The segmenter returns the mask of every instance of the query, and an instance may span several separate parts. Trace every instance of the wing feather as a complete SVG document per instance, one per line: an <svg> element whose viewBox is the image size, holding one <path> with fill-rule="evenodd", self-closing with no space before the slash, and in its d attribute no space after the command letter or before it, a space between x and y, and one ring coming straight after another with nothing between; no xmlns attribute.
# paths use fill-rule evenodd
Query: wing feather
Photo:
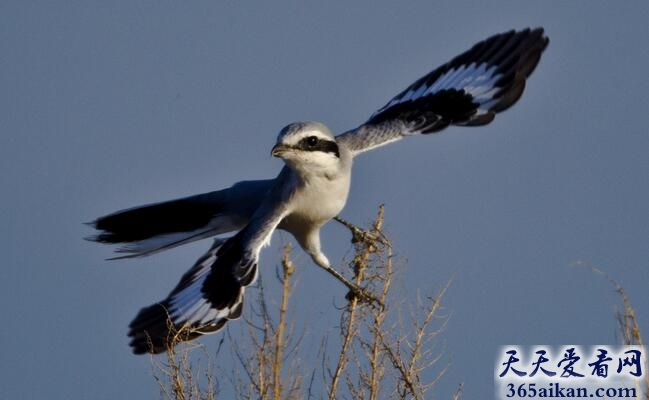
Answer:
<svg viewBox="0 0 649 400"><path fill-rule="evenodd" d="M478 126L487 124L493 120L496 113L504 111L515 103L522 96L526 80L534 70L549 42L542 28L528 29L520 31L510 31L496 35L476 44L472 48L414 82L377 111L361 126L338 136L337 141L348 148L354 155L398 140L405 136L439 132L450 125L467 126Z"/></svg>
<svg viewBox="0 0 649 400"><path fill-rule="evenodd" d="M135 354L164 352L168 347L182 341L191 340L201 335L215 332L222 328L228 320L239 318L242 311L245 287L254 282L257 276L259 252L288 211L290 188L286 183L288 170L285 168L260 206L243 229L227 240L217 239L214 244L194 265L182 278L166 299L141 310L130 325L131 345Z"/></svg>

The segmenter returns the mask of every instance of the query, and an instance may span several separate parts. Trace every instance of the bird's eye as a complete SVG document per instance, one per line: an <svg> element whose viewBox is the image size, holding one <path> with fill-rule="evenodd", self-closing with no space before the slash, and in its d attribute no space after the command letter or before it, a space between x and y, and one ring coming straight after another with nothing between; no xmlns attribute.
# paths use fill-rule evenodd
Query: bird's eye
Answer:
<svg viewBox="0 0 649 400"><path fill-rule="evenodd" d="M312 147L316 145L318 142L318 138L315 136L309 136L306 140L307 145Z"/></svg>

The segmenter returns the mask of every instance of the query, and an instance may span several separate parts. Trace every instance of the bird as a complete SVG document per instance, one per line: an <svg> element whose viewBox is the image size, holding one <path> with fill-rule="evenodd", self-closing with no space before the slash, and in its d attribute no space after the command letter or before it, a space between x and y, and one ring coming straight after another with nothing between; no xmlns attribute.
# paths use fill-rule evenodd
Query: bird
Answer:
<svg viewBox="0 0 649 400"><path fill-rule="evenodd" d="M215 238L210 248L184 275L166 298L140 310L129 326L130 345L134 354L163 353L178 342L189 341L223 328L227 321L239 318L242 314L245 289L257 279L260 250L267 244L276 229L288 231L318 267L337 274L321 248L320 228L340 213L346 203L350 188L353 160L360 154L407 137L437 133L452 125L465 127L487 125L498 114L516 103L523 93L528 77L532 74L549 42L542 27L507 31L489 37L415 81L357 127L336 136L323 123L310 121L292 123L281 129L270 153L285 163L275 179L243 181L225 189L123 210L98 218L89 224L99 233L86 239L105 244L118 245L114 259L146 256L194 241L211 237Z"/></svg>

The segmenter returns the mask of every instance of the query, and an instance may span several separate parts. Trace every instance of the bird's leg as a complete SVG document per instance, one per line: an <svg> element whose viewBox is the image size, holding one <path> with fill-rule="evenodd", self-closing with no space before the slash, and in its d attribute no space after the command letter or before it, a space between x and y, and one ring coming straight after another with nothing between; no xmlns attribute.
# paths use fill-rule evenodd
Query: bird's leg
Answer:
<svg viewBox="0 0 649 400"><path fill-rule="evenodd" d="M382 302L367 290L352 282L346 278L339 272L331 266L328 260L324 254L320 252L311 254L311 255L316 265L323 269L346 286L350 291L346 297L349 301L352 297L372 304L376 303L381 307L383 307Z"/></svg>
<svg viewBox="0 0 649 400"><path fill-rule="evenodd" d="M379 218L372 230L365 230L346 220L338 216L334 217L333 219L349 229L352 234L352 243L364 243L370 245L377 243L385 245L389 245L389 243L380 231L382 223L382 207L380 210Z"/></svg>
<svg viewBox="0 0 649 400"><path fill-rule="evenodd" d="M352 234L352 242L355 243L361 242L368 239L371 240L376 240L377 238L372 232L364 230L355 225L339 216L335 216L333 219L341 224L350 230Z"/></svg>
<svg viewBox="0 0 649 400"><path fill-rule="evenodd" d="M353 285L353 289L347 282L346 284L351 290L348 296L355 296L362 299L368 299L382 307L384 306L381 301L366 290L359 287L358 283L364 279L364 269L368 266L369 254L379 252L382 247L390 247L390 242L383 236L382 231L383 215L384 209L382 205L379 208L378 216L371 229L365 230L338 216L334 217L335 220L349 229L352 235L352 242L356 249L357 253L354 259L354 269L357 284Z"/></svg>
<svg viewBox="0 0 649 400"><path fill-rule="evenodd" d="M320 267L326 271L341 282L349 289L349 294L345 297L349 300L356 298L360 300L371 304L375 303L382 307L384 306L381 301L375 296L367 290L352 282L346 278L339 272L335 269L329 265L324 265L319 263L315 263Z"/></svg>
<svg viewBox="0 0 649 400"><path fill-rule="evenodd" d="M346 286L350 291L346 297L349 301L353 298L383 307L382 302L368 290L359 286L362 281L362 274L355 273L356 282L353 282L344 277L342 274L332 267L328 259L321 251L320 246L319 230L313 230L306 235L297 237L303 247L312 258L315 263ZM364 231L357 228L353 232L353 236L364 243L368 244L372 242L368 235L363 236ZM349 224L350 227L354 225Z"/></svg>

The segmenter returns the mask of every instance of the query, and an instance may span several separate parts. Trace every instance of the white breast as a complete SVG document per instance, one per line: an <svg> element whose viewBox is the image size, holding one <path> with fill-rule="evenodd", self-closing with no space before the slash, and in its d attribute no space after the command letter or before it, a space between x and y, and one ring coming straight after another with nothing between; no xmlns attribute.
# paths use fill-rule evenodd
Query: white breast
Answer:
<svg viewBox="0 0 649 400"><path fill-rule="evenodd" d="M307 180L300 180L291 199L292 206L292 210L288 216L284 218L279 227L296 235L318 229L321 226L340 213L346 202L349 191L350 183L350 173L344 173L333 178L323 176L311 177Z"/></svg>

